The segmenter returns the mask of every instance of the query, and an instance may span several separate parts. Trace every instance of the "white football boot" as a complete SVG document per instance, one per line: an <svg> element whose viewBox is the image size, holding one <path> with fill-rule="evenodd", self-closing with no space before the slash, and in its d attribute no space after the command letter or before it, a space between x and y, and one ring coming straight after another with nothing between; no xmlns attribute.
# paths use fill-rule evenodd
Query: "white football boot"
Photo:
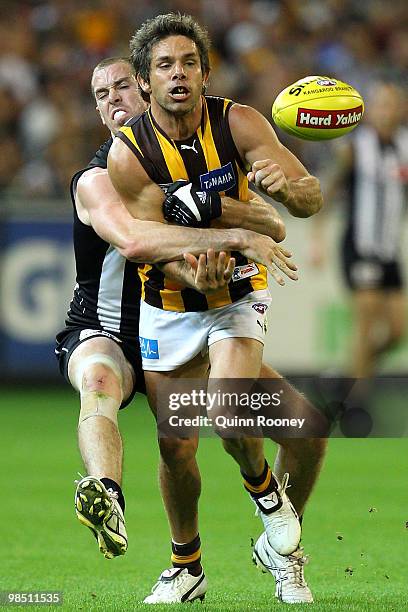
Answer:
<svg viewBox="0 0 408 612"><path fill-rule="evenodd" d="M80 522L91 530L98 541L99 548L102 554L108 559L125 554L128 546L128 541L123 512L117 500L117 493L110 489L107 490L104 485L99 479L88 476L77 482L77 486L75 494L75 504L76 514Z"/></svg>
<svg viewBox="0 0 408 612"><path fill-rule="evenodd" d="M160 576L158 581L153 587L150 595L145 598L143 603L150 604L166 604L191 602L197 599L204 600L207 589L207 581L203 571L199 576L194 576L188 573L187 568L180 568L174 567L164 571Z"/></svg>
<svg viewBox="0 0 408 612"><path fill-rule="evenodd" d="M285 603L313 603L313 596L304 578L304 566L308 561L308 557L304 556L302 547L298 547L292 554L285 556L278 554L269 543L266 532L263 532L257 541L254 547L252 558L257 567L265 573L270 572L274 577L276 582L275 597Z"/></svg>
<svg viewBox="0 0 408 612"><path fill-rule="evenodd" d="M257 507L256 514L261 517L270 544L280 555L287 555L296 550L299 544L301 535L301 527L297 513L290 501L285 491L288 485L289 474L285 473L281 485L274 475L271 477L275 479L278 488L261 498L250 497Z"/></svg>

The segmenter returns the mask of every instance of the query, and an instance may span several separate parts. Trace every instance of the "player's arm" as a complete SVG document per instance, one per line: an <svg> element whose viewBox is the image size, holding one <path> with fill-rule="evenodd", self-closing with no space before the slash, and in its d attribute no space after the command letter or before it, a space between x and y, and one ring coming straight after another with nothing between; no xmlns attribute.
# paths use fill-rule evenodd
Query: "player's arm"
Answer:
<svg viewBox="0 0 408 612"><path fill-rule="evenodd" d="M140 221L132 217L119 199L112 185L106 170L99 168L95 168L83 174L77 183L76 203L78 215L84 224L91 225L101 238L113 245L124 255L137 255L149 264L150 260L144 258L149 255L149 249L145 247L154 240L155 247L166 261L172 256L171 240L167 231L164 235L164 225L158 222ZM225 252L220 254L216 262L214 250L208 250L207 255L203 254L198 255L198 259L187 253L181 261L173 261L159 265L168 278L204 293L208 293L223 287L231 278L235 264L234 257L227 261ZM190 229L185 230L181 228L169 227L170 234L190 233ZM139 245L145 244L144 250ZM193 229L193 234L199 230Z"/></svg>
<svg viewBox="0 0 408 612"><path fill-rule="evenodd" d="M207 229L198 229L198 233L184 241L181 252L188 252L195 255L206 252L211 247L215 252L236 250L252 260L265 265L275 280L282 285L286 283L277 268L292 280L297 280L296 267L289 259L291 254L277 245L275 241L269 237L248 230L236 229L225 230ZM114 188L125 206L133 217L143 220L163 221L162 205L165 198L162 190L155 184L151 180L135 156L121 140L115 139L110 150L108 158L108 172ZM168 232L170 227L164 225L164 231ZM186 228L172 228L184 231ZM171 240L169 233L166 240ZM152 254L155 247L153 241ZM156 257L155 261L160 260Z"/></svg>
<svg viewBox="0 0 408 612"><path fill-rule="evenodd" d="M141 220L133 218L121 201L105 169L95 168L84 173L77 182L76 201L78 213L82 222L91 226L101 238L115 247L126 258L136 262L153 263L182 259L184 252L190 252L196 255L206 251L208 245L219 250L238 250L247 246L251 238L250 234L240 230L216 231L165 225L160 221ZM160 192L159 200L165 199L162 190L158 188Z"/></svg>
<svg viewBox="0 0 408 612"><path fill-rule="evenodd" d="M263 115L251 107L235 104L229 110L229 123L233 139L242 158L250 168L248 175L248 180L255 183L258 188L275 200L283 204L294 217L308 217L318 212L322 206L323 201L318 179L310 175L298 159L279 141L273 128Z"/></svg>
<svg viewBox="0 0 408 612"><path fill-rule="evenodd" d="M285 224L275 208L271 204L267 202L256 192L249 190L249 202L242 202L226 196L222 198L222 215L217 219L213 221L211 226L223 228L239 227L257 232L271 237L277 242L283 241L286 236L286 231Z"/></svg>
<svg viewBox="0 0 408 612"><path fill-rule="evenodd" d="M217 192L205 191L183 179L174 182L168 187L163 206L164 217L168 222L187 227L216 227L220 228L239 227L252 230L269 236L277 242L282 241L285 237L285 228L283 222L274 207L264 201L262 197L254 192L250 191L250 200L242 201L226 196L221 197Z"/></svg>

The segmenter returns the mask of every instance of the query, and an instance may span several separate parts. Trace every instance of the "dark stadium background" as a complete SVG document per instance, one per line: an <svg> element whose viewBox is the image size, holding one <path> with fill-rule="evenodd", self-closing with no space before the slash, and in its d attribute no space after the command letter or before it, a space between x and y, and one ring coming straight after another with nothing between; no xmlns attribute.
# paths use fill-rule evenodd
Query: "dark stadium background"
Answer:
<svg viewBox="0 0 408 612"><path fill-rule="evenodd" d="M72 497L75 472L82 469L76 445L77 399L59 377L53 354L54 333L61 327L74 284L68 187L71 174L85 165L107 135L96 116L88 82L94 65L104 57L127 54L128 38L143 20L159 13L177 10L195 15L209 30L213 42L211 92L253 105L269 118L271 104L280 89L308 74L326 74L352 83L364 97L376 79L385 77L406 85L408 73L408 42L406 2L367 0L288 0L284 1L206 0L197 1L123 0L2 1L0 5L0 412L2 434L3 512L0 590L64 590L67 609L121 610L140 602L168 561L168 532L156 485L156 455L154 425L143 402L136 402L120 417L126 444L125 477L131 545L128 556L111 565L98 556L91 538L74 520ZM326 466L306 516L304 543L313 560L307 574L318 602L315 610L408 610L406 595L407 505L408 452L406 439L373 440L332 440ZM330 376L345 373L350 360L349 343L353 330L348 297L339 272L338 239L345 213L340 193L337 201L330 204L328 214L328 260L324 269L316 270L310 265L311 221L284 218L288 225L288 243L302 272L300 283L274 289L274 303L265 355L269 363L288 375ZM239 475L214 440L203 440L200 459L203 474L202 527L206 568L214 590L208 597L208 610L269 610L274 585L265 577L258 577L250 565L250 538L260 530L239 484ZM397 412L391 436L407 434L404 382L408 367L407 340L383 362L380 374L398 377L397 397L386 386L378 398L379 410ZM278 133L281 138L324 183L332 144L305 143Z"/></svg>
<svg viewBox="0 0 408 612"><path fill-rule="evenodd" d="M67 189L72 173L85 165L106 136L90 97L89 78L94 65L106 56L127 54L129 36L145 18L174 9L194 14L208 28L213 44L210 92L252 105L270 118L270 106L279 90L307 74L327 74L351 82L364 96L375 79L385 77L402 84L407 81L408 49L404 2L383 3L373 0L359 2L332 0L324 1L212 0L172 2L159 1L93 0L3 1L0 7L0 129L2 148L0 163L0 238L2 261L0 293L0 378L58 380L52 350L54 332L61 326L73 287L72 251L70 240L70 202ZM265 358L286 373L341 372L347 366L351 323L346 294L339 271L337 235L341 228L344 211L341 200L328 205L328 263L318 271L310 265L311 240L309 234L312 221L288 219L288 243L301 270L300 283L274 289L274 310L270 318L270 332ZM280 132L280 137L298 154L307 167L324 181L332 144L304 143ZM385 371L402 373L408 360L407 344L384 363ZM290 321L290 325L274 325L274 321Z"/></svg>

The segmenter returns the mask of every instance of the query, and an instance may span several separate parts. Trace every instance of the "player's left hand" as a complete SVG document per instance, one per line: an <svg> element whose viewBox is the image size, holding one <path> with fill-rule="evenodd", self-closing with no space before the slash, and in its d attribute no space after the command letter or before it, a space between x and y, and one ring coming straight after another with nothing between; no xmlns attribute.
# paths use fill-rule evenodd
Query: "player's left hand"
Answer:
<svg viewBox="0 0 408 612"><path fill-rule="evenodd" d="M228 284L232 277L235 266L235 258L232 257L228 259L226 252L220 252L217 258L214 249L208 249L206 254L200 254L198 258L190 253L184 253L184 261L190 266L194 279L195 289L201 293L208 294L215 292Z"/></svg>
<svg viewBox="0 0 408 612"><path fill-rule="evenodd" d="M254 183L257 187L261 189L268 195L277 201L285 203L289 195L289 187L287 179L280 165L276 164L270 159L260 160L253 163L252 168L247 174L248 181Z"/></svg>

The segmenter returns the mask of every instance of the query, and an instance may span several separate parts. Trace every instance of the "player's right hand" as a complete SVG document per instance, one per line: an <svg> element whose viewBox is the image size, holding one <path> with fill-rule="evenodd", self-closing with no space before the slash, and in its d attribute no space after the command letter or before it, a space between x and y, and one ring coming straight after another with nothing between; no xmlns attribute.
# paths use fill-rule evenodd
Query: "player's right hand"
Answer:
<svg viewBox="0 0 408 612"><path fill-rule="evenodd" d="M268 195L279 202L285 203L289 195L289 188L287 179L281 166L269 159L264 160L258 160L253 163L251 169L247 174L248 181L255 183L256 186L264 191Z"/></svg>
<svg viewBox="0 0 408 612"><path fill-rule="evenodd" d="M228 259L226 252L220 252L217 257L213 249L208 249L206 254L200 254L198 258L190 253L184 253L184 261L190 266L194 279L195 289L201 293L206 294L210 294L217 291L229 283L232 277L235 266L235 258L232 257Z"/></svg>
<svg viewBox="0 0 408 612"><path fill-rule="evenodd" d="M291 259L292 253L285 248L278 244L270 237L253 232L250 232L250 237L249 244L246 248L241 250L242 254L252 261L262 264L266 267L273 278L280 285L285 285L285 281L280 271L289 278L294 281L298 280L297 265Z"/></svg>

